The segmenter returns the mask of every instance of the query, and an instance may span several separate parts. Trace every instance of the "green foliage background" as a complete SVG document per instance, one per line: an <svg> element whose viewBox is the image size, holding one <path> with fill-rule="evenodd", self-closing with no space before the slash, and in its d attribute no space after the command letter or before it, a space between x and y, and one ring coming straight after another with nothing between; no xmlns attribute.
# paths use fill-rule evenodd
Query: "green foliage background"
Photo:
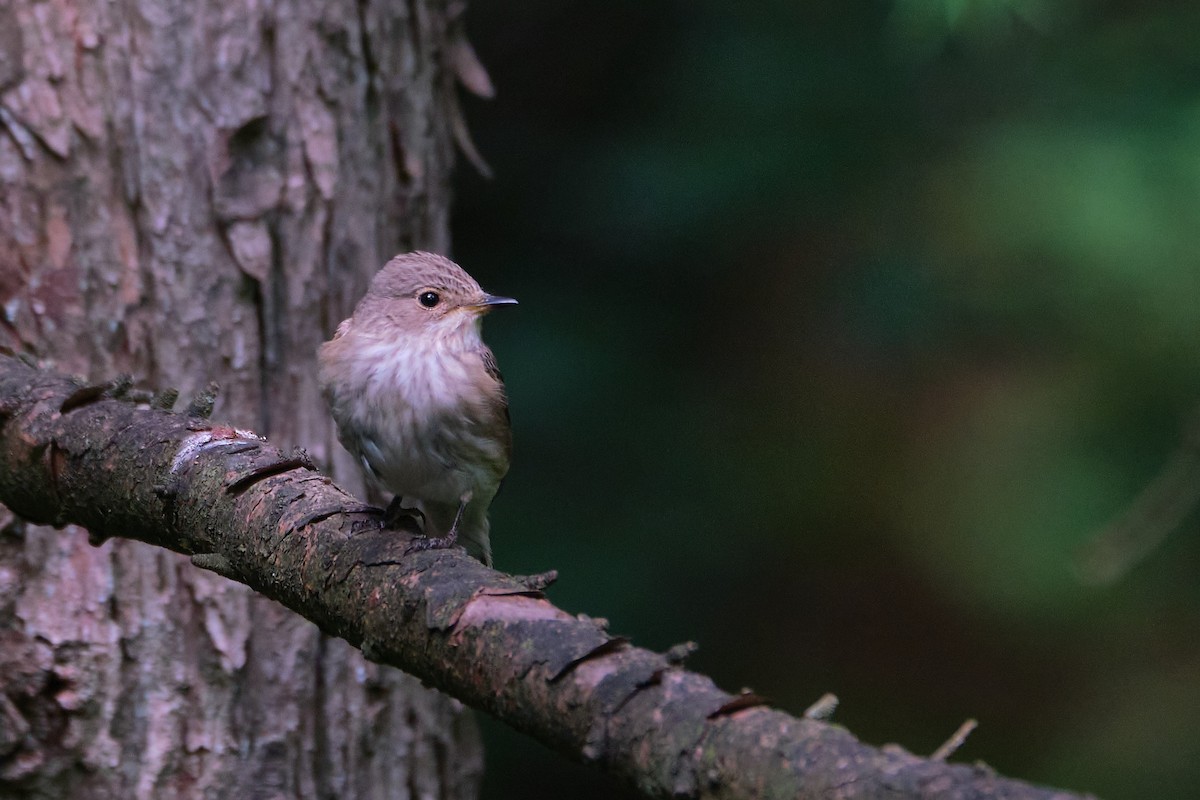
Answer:
<svg viewBox="0 0 1200 800"><path fill-rule="evenodd" d="M609 617L613 629L650 648L695 638L702 648L691 663L729 689L750 686L797 714L827 690L842 698L835 719L867 741L929 753L968 716L981 725L956 758L985 761L1006 774L1116 798L1192 798L1200 781L1200 563L1196 513L1114 584L1087 585L1072 568L1080 549L1123 512L1171 458L1200 396L1200 7L1181 2L1006 0L766 0L757 3L534 0L471 6L469 33L499 89L494 102L466 101L470 129L497 176L489 182L463 167L457 186L456 254L489 290L521 298L520 308L492 315L485 326L510 386L517 460L492 513L498 567L515 572L561 570L552 598L569 609ZM490 723L486 797L613 797L615 787Z"/></svg>

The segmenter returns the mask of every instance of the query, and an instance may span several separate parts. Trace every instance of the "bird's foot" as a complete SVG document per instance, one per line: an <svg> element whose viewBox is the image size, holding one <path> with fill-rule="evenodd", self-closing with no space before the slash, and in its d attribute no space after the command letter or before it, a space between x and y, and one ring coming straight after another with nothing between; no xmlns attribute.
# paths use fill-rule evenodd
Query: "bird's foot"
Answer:
<svg viewBox="0 0 1200 800"><path fill-rule="evenodd" d="M409 544L404 553L406 556L412 553L430 550L447 549L454 547L457 543L457 530L452 530L447 535L439 537L427 536L418 538Z"/></svg>
<svg viewBox="0 0 1200 800"><path fill-rule="evenodd" d="M437 549L447 549L456 546L458 529L462 519L465 508L471 497L471 493L467 492L462 497L453 522L448 532L444 536L438 537L428 536L414 540L406 549L405 555L415 552Z"/></svg>
<svg viewBox="0 0 1200 800"><path fill-rule="evenodd" d="M425 524L425 518L423 512L417 508L403 506L403 498L397 495L392 500L384 511L381 522L383 528L391 530L398 529L400 520L404 518L419 520L423 529Z"/></svg>

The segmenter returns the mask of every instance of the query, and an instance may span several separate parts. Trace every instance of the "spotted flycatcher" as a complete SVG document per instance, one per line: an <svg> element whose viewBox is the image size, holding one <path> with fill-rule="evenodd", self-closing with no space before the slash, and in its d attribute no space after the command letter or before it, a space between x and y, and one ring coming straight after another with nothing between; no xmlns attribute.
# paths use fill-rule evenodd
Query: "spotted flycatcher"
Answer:
<svg viewBox="0 0 1200 800"><path fill-rule="evenodd" d="M494 306L517 303L514 299L487 294L460 266L435 253L415 252L396 256L379 271L355 309L319 351L319 382L334 417L340 442L360 462L369 476L394 495L392 513L404 502L412 504L424 517L426 538L415 542L410 551L452 546L460 536L470 551L490 567L492 562L487 511L511 462L511 432L505 388L492 353L481 339L481 317Z"/></svg>

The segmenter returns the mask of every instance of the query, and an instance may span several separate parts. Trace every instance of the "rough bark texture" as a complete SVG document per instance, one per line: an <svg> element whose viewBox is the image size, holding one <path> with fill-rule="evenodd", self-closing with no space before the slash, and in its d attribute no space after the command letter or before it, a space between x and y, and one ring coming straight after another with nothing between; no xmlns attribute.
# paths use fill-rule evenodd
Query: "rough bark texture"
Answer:
<svg viewBox="0 0 1200 800"><path fill-rule="evenodd" d="M68 372L103 377L123 372L188 393L214 380L221 384L220 417L268 433L278 444L303 444L351 484L358 479L340 455L313 379L315 348L348 313L373 271L401 248L445 249L454 112L449 63L458 26L441 0L116 0L0 0L0 341L47 356ZM27 527L19 537L0 533L0 797L471 797L482 762L473 724L451 703L394 670L381 670L303 620L170 552L125 541L91 549L82 533Z"/></svg>
<svg viewBox="0 0 1200 800"><path fill-rule="evenodd" d="M42 522L86 524L97 541L112 535L128 536L192 555L192 563L244 582L360 648L373 660L396 666L580 760L596 764L657 798L1017 798L1067 800L1075 796L1003 778L988 769L917 758L897 747L870 748L839 727L765 708L756 696L726 694L705 677L682 669L676 658L633 647L592 618L568 615L541 597L541 581L497 574L457 550L405 553L409 535L379 528L379 511L367 509L315 471L302 452L282 453L250 433L103 397L96 387L83 387L9 357L0 357L0 498L18 513Z"/></svg>

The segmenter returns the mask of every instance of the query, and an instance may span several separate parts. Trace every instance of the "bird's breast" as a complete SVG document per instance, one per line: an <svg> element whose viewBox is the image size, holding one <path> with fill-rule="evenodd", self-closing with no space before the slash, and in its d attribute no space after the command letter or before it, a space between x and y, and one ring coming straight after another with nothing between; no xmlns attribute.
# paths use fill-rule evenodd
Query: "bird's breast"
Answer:
<svg viewBox="0 0 1200 800"><path fill-rule="evenodd" d="M489 379L480 356L472 351L455 352L446 348L376 342L357 348L360 384L353 388L343 381L335 389L334 407L341 438L349 449L356 450L386 488L406 496L453 501L469 488L492 492L507 469L507 421L502 432L496 428L494 393L503 389Z"/></svg>

